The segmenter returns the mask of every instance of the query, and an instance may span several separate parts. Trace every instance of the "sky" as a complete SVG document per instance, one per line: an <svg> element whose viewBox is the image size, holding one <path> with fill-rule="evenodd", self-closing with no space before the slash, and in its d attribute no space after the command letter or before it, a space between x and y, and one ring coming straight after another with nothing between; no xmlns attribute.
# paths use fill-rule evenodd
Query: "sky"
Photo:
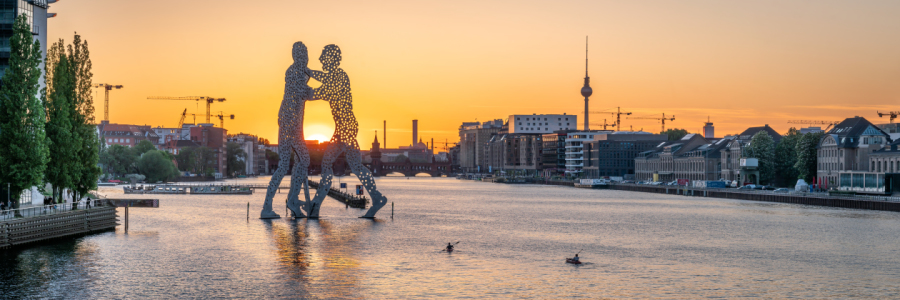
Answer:
<svg viewBox="0 0 900 300"><path fill-rule="evenodd" d="M788 120L836 121L860 115L875 123L888 123L875 112L900 110L900 1L487 1L295 1L67 0L52 4L49 11L59 15L49 20L49 41L71 41L75 31L88 41L95 83L122 84L124 89L110 91L110 122L175 127L183 111L199 114L197 122L204 121L205 105L194 101L147 100L147 96L208 96L228 99L212 106L213 113L235 114L235 119L224 121L229 133L251 133L277 143L277 116L284 89L284 74L291 62L291 44L300 40L309 47L311 69L322 69L317 59L324 45L337 44L343 53L342 68L349 74L361 148L368 149L376 133L382 141L382 122L387 120L387 148L412 144L412 119L419 119L419 136L427 142L433 137L439 148L459 140L458 127L463 122L504 119L513 114L582 114L584 102L580 95L585 69L585 36L590 36L589 71L593 91L589 110L611 112L618 107L636 117L676 116L665 126L699 133L707 118L715 124L717 138L767 124L782 133L792 126ZM306 103L305 136L331 137L334 125L327 102L313 101ZM660 132L659 121L622 117L622 129ZM103 91L98 89L94 99L98 121L103 117ZM615 115L592 114L592 123L613 122Z"/></svg>

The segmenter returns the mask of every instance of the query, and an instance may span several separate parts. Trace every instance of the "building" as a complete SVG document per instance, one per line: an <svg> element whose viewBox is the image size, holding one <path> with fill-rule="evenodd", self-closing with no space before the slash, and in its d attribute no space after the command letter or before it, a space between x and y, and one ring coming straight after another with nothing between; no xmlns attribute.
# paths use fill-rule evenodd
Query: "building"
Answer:
<svg viewBox="0 0 900 300"><path fill-rule="evenodd" d="M595 135L608 134L613 132L611 131L575 131L567 133L565 142L566 144L566 154L565 158L566 162L566 167L565 174L568 176L579 177L583 177L583 169L586 164L590 167L591 159L591 152Z"/></svg>
<svg viewBox="0 0 900 300"><path fill-rule="evenodd" d="M704 123L703 132L705 133L703 134L704 138L711 139L715 138L714 128L713 123L709 121L709 118L708 121Z"/></svg>
<svg viewBox="0 0 900 300"><path fill-rule="evenodd" d="M818 133L823 132L825 131L820 128L822 127L808 127L806 128L801 128L799 132L799 133L803 134L812 133Z"/></svg>
<svg viewBox="0 0 900 300"><path fill-rule="evenodd" d="M229 143L236 143L240 145L245 155L244 161L245 167L243 174L250 176L260 175L265 173L265 151L260 151L259 142L260 139L257 136L243 133L239 133L234 135L229 135L227 139Z"/></svg>
<svg viewBox="0 0 900 300"><path fill-rule="evenodd" d="M566 163L565 156L566 145L565 143L568 130L562 130L551 133L542 135L542 151L541 149L542 163L541 169L544 178L550 178L554 176L565 176Z"/></svg>
<svg viewBox="0 0 900 300"><path fill-rule="evenodd" d="M635 159L639 153L653 149L661 143L667 141L667 135L663 134L653 134L641 131L636 132L626 131L619 131L615 132L602 134L594 134L593 141L584 143L591 143L590 162L583 167L584 178L592 178L596 179L606 176L610 176L633 177L635 173Z"/></svg>
<svg viewBox="0 0 900 300"><path fill-rule="evenodd" d="M542 165L541 148L542 150L542 135L536 134L521 134L501 132L492 136L490 140L485 144L484 150L485 164L486 172L499 172L502 174L511 174L523 176L539 176Z"/></svg>
<svg viewBox="0 0 900 300"><path fill-rule="evenodd" d="M747 129L739 135L730 138L727 146L720 150L721 168L721 174L720 178L731 181L741 179L741 170L740 159L745 158L743 155L743 149L747 146L754 135L763 131L772 137L776 144L781 141L782 136L767 124L760 127L752 127Z"/></svg>
<svg viewBox="0 0 900 300"><path fill-rule="evenodd" d="M214 167L215 177L222 177L226 168L225 144L227 140L227 130L219 127L214 127L214 124L210 123L200 123L199 126L193 127L190 128L190 140L203 147L207 147L213 150L216 161L217 162Z"/></svg>
<svg viewBox="0 0 900 300"><path fill-rule="evenodd" d="M519 133L528 134L549 134L561 130L575 130L577 126L577 115L555 114L533 114L531 115L510 115L508 120L509 132L513 134Z"/></svg>
<svg viewBox="0 0 900 300"><path fill-rule="evenodd" d="M839 173L844 172L858 171L867 172L873 171L872 168L878 169L873 163L884 160L870 160L870 154L886 147L891 141L888 134L864 118L856 116L852 118L848 118L836 125L823 136L818 145L817 156L817 177L831 184L839 183Z"/></svg>
<svg viewBox="0 0 900 300"><path fill-rule="evenodd" d="M146 140L151 142L158 148L157 143L159 138L154 130L149 125L141 125L121 124L109 123L106 121L101 121L101 124L97 125L100 139L108 146L113 145L120 145L128 147L132 147L141 141Z"/></svg>
<svg viewBox="0 0 900 300"><path fill-rule="evenodd" d="M714 169L721 164L714 164L709 160L717 158L709 153L717 147L724 147L724 145L714 145L708 140L698 134L689 134L676 141L667 141L661 142L650 150L639 153L634 160L635 180L648 181L660 181L667 182L679 179L710 180L708 170L712 163ZM697 176L702 174L706 177Z"/></svg>
<svg viewBox="0 0 900 300"><path fill-rule="evenodd" d="M9 60L11 53L9 38L12 36L13 24L16 17L20 15L25 15L31 28L34 40L39 41L42 55L47 53L48 22L48 18L55 16L55 13L48 13L49 3L57 2L54 0L6 0L0 2L0 39L0 77L4 74L9 65ZM45 88L44 77L42 73L40 80L40 88ZM43 58L39 68L43 72L44 68Z"/></svg>
<svg viewBox="0 0 900 300"><path fill-rule="evenodd" d="M498 133L503 126L503 120L498 119L481 123L475 122L464 122L459 128L460 142L457 144L460 146L459 155L459 161L460 171L466 173L486 172L487 168L482 168L485 164L484 159L484 147L494 134Z"/></svg>
<svg viewBox="0 0 900 300"><path fill-rule="evenodd" d="M879 150L870 153L869 156L870 172L887 173L900 173L900 149L900 140L894 141L890 144Z"/></svg>
<svg viewBox="0 0 900 300"><path fill-rule="evenodd" d="M159 126L153 129L159 139L157 141L153 141L155 145L159 148L163 145L170 141L181 140L181 128L164 128Z"/></svg>

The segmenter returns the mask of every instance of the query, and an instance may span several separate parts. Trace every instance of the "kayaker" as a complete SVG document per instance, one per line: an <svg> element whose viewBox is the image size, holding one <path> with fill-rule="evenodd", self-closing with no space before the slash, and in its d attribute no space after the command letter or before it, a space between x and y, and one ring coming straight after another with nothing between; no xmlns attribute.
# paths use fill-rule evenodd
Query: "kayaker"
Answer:
<svg viewBox="0 0 900 300"><path fill-rule="evenodd" d="M572 259L572 261L576 262L580 262L578 254L576 254Z"/></svg>
<svg viewBox="0 0 900 300"><path fill-rule="evenodd" d="M448 242L448 244L446 248L446 251L453 251L454 247L451 243Z"/></svg>

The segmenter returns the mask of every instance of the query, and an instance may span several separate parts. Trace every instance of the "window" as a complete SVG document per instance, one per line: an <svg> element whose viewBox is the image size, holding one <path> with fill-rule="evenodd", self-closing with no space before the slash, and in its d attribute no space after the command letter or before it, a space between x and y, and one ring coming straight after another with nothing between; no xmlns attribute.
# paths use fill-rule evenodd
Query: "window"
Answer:
<svg viewBox="0 0 900 300"><path fill-rule="evenodd" d="M130 143L130 139L125 139L125 143Z"/></svg>

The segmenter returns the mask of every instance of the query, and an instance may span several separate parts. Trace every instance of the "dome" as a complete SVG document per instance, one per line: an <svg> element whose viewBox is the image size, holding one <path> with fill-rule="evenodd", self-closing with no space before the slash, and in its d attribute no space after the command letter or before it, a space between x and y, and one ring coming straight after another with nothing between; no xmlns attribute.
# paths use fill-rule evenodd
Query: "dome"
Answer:
<svg viewBox="0 0 900 300"><path fill-rule="evenodd" d="M585 97L588 97L592 95L592 89L590 86L586 86L581 89L581 95Z"/></svg>

